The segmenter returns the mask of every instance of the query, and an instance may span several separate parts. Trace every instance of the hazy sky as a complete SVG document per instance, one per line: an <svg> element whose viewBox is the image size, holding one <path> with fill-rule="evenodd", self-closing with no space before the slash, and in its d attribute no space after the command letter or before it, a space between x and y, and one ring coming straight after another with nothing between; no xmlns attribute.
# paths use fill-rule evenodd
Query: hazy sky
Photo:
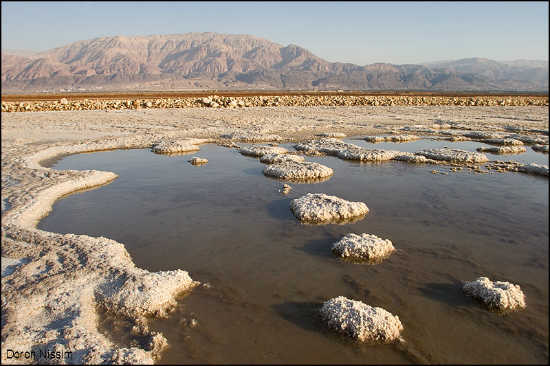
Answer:
<svg viewBox="0 0 550 366"><path fill-rule="evenodd" d="M296 44L329 61L350 62L361 65L377 62L388 62L396 64L425 62L473 57L482 57L498 60L533 59L548 60L548 2L349 2L312 2L302 3L280 2L91 2L16 2L2 1L2 49L44 50L61 46L75 41L104 36L166 34L194 32L211 32L255 35L283 45Z"/></svg>

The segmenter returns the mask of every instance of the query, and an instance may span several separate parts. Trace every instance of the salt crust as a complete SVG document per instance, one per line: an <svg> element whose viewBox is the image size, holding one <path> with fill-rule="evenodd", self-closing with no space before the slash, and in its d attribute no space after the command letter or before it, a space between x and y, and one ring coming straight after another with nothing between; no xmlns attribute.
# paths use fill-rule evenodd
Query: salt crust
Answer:
<svg viewBox="0 0 550 366"><path fill-rule="evenodd" d="M550 152L549 151L549 145L548 145L535 144L530 147L535 151L546 153Z"/></svg>
<svg viewBox="0 0 550 366"><path fill-rule="evenodd" d="M125 138L66 146L54 146L22 158L19 163L23 169L30 169L35 176L55 178L43 179L42 186L26 188L24 198L2 215L2 256L19 261L19 265L11 272L2 277L3 340L1 349L28 350L40 344L53 343L57 351L73 351L73 363L153 363L166 345L166 339L160 333L149 331L142 335L145 342L138 347L118 347L97 330L97 309L102 307L113 313L136 322L151 316L163 316L174 304L175 296L196 286L198 282L192 280L188 273L183 270L151 272L136 267L123 244L107 238L82 235L52 233L36 229L38 221L49 213L55 200L62 196L78 190L94 187L108 182L118 177L115 173L89 170L64 172L67 177L59 178L56 170L41 167L40 161L63 154L119 148L151 146L146 137L131 139ZM64 327L50 326L57 319L63 319ZM2 351L2 362L8 362L6 353Z"/></svg>
<svg viewBox="0 0 550 366"><path fill-rule="evenodd" d="M459 163L478 163L485 162L489 160L486 155L481 153L471 152L459 149L442 148L438 149L427 149L417 152L416 154L425 156L430 159L436 160L440 160Z"/></svg>
<svg viewBox="0 0 550 366"><path fill-rule="evenodd" d="M222 134L220 137L242 142L261 142L278 141L282 140L281 136L273 134L271 134L249 131L244 132L236 132L228 134Z"/></svg>
<svg viewBox="0 0 550 366"><path fill-rule="evenodd" d="M477 151L482 152L488 152L498 154L514 154L526 152L526 148L523 146L508 146L504 145L506 146L488 147L481 147L476 149Z"/></svg>
<svg viewBox="0 0 550 366"><path fill-rule="evenodd" d="M333 175L333 169L330 168L315 162L308 162L284 161L284 162L268 165L264 168L263 172L265 175L282 179L295 180L302 181L317 180L329 177Z"/></svg>
<svg viewBox="0 0 550 366"><path fill-rule="evenodd" d="M370 306L362 302L348 299L342 296L340 296L329 300L324 303L320 311L322 317L327 323L328 327L337 331L337 332L345 334L360 342L379 343L390 343L398 339L403 328L403 326L398 316L394 315L382 308Z"/></svg>
<svg viewBox="0 0 550 366"><path fill-rule="evenodd" d="M161 154L179 153L196 151L200 150L199 144L201 144L203 140L197 139L165 139L157 143L153 144L152 149L153 152Z"/></svg>
<svg viewBox="0 0 550 366"><path fill-rule="evenodd" d="M318 134L315 136L325 137L338 138L342 138L346 137L346 134L338 132L325 132L323 133Z"/></svg>
<svg viewBox="0 0 550 366"><path fill-rule="evenodd" d="M465 283L463 286L463 290L466 294L475 298L483 302L489 309L502 311L509 310L516 310L526 308L525 297L519 285L515 285L508 282L497 281L493 282L488 277L480 277L473 281Z"/></svg>
<svg viewBox="0 0 550 366"><path fill-rule="evenodd" d="M267 164L280 163L290 161L298 162L302 162L305 160L303 156L291 154L268 153L261 156L260 161L261 162Z"/></svg>
<svg viewBox="0 0 550 366"><path fill-rule="evenodd" d="M350 221L356 218L360 218L369 212L367 205L362 202L350 202L335 196L331 196L319 193L309 193L301 197L291 201L290 207L295 216L302 222L317 223L336 223Z"/></svg>
<svg viewBox="0 0 550 366"><path fill-rule="evenodd" d="M347 258L377 262L391 254L395 249L390 240L377 237L376 235L365 233L358 235L353 233L349 233L333 245L332 250L335 254L343 258Z"/></svg>
<svg viewBox="0 0 550 366"><path fill-rule="evenodd" d="M288 152L288 150L282 147L275 146L257 145L259 146L254 145L247 147L243 147L239 149L239 152L244 155L252 156L256 157L260 157L267 154L284 154Z"/></svg>
<svg viewBox="0 0 550 366"><path fill-rule="evenodd" d="M483 140L483 142L491 144L499 145L514 146L518 146L523 145L523 142L519 140L511 138L492 138L494 139L489 139Z"/></svg>
<svg viewBox="0 0 550 366"><path fill-rule="evenodd" d="M420 137L415 135L392 135L390 136L368 136L364 137L365 141L374 143L381 142L405 142L412 141L420 139Z"/></svg>

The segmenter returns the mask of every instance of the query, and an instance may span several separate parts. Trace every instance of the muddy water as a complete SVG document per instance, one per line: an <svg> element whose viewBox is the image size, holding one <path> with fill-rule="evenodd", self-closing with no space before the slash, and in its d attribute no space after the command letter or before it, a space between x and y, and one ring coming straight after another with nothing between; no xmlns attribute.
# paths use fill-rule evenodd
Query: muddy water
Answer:
<svg viewBox="0 0 550 366"><path fill-rule="evenodd" d="M277 191L283 182L263 176L260 160L240 155L235 150L204 144L199 152L181 156L156 155L147 150L121 150L69 156L55 164L56 169L93 169L115 171L120 177L109 185L58 200L51 214L40 222L40 229L107 236L124 243L138 266L154 271L182 268L189 271L193 279L209 284L184 296L168 319L152 320L152 328L163 331L171 346L159 362L170 363L546 363L548 359L548 179L515 173L475 175L464 171L447 175L431 175L433 167L396 162L362 164L329 157L309 157L305 160L320 162L334 169L334 177L318 184L291 184L293 189L286 197ZM397 313L404 326L405 345L358 345L325 329L316 314L323 300L342 295ZM299 224L289 209L289 201L308 192L321 192L367 203L371 210L365 219L353 224L316 226ZM520 284L527 297L527 310L504 315L489 312L461 292L461 282L483 275ZM334 257L330 249L333 243L349 232L374 234L391 239L398 251L379 265L351 264ZM101 326L116 342L128 343L127 328L105 320ZM210 159L208 165L196 167L186 161L194 155Z"/></svg>

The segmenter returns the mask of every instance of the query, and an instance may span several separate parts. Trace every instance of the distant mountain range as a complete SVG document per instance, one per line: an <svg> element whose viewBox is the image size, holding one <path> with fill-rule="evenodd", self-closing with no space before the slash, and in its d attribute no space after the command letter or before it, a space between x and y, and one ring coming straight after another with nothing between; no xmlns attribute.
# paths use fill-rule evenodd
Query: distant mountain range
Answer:
<svg viewBox="0 0 550 366"><path fill-rule="evenodd" d="M362 66L349 63L329 62L296 45L285 46L248 35L229 35L213 33L188 33L177 35L157 35L138 37L104 37L72 43L66 46L38 53L16 50L3 50L1 57L2 70L1 75L3 92L22 91L97 90L126 90L131 89L164 90L201 88L218 89L319 89L374 90L515 91L548 91L548 62L527 60L501 62L480 58L473 58L422 64L395 65L386 63L378 63Z"/></svg>

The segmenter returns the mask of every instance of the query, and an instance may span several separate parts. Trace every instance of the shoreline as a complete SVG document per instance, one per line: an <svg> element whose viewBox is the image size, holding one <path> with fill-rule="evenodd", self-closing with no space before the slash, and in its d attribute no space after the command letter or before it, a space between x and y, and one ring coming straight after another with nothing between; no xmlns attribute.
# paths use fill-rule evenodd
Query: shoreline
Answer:
<svg viewBox="0 0 550 366"><path fill-rule="evenodd" d="M160 334L148 330L146 316L165 316L175 302L176 296L198 285L184 270L151 272L136 267L123 244L107 238L45 232L35 228L41 217L49 214L56 199L80 189L96 187L116 179L116 173L89 170L75 171L58 171L40 164L70 154L114 149L147 148L162 138L203 138L200 143L221 142L220 135L235 133L256 136L279 136L285 141L300 141L326 131L365 135L388 133L392 128L422 124L428 127L438 123L460 122L475 129L488 131L512 125L527 129L548 130L548 107L463 107L457 106L431 107L381 107L367 106L345 107L279 107L158 109L116 111L73 111L22 113L2 113L2 257L23 260L10 275L2 276L2 301L3 323L2 362L10 363L6 355L6 349L29 351L41 344L51 345L52 352L73 352L73 362L153 363L159 356L168 341ZM97 306L130 320L146 340L140 347L119 347L97 330ZM4 211L4 203L11 206Z"/></svg>

